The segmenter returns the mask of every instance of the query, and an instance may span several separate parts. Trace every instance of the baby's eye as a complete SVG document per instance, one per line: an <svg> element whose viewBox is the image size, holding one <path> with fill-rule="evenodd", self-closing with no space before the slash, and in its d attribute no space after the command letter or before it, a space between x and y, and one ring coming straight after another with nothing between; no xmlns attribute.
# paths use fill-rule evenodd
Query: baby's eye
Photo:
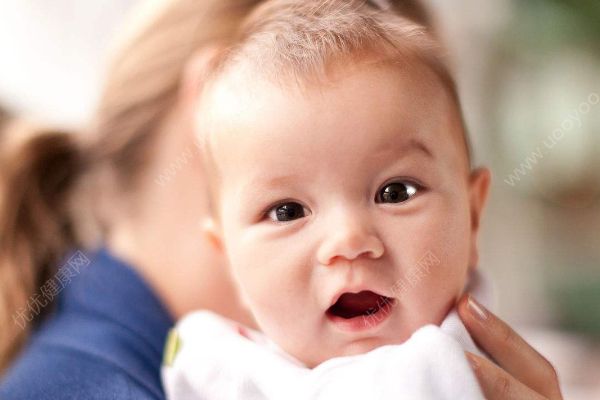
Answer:
<svg viewBox="0 0 600 400"><path fill-rule="evenodd" d="M294 202L290 202L276 205L268 211L268 217L272 220L278 222L285 222L290 221L304 217L306 215L304 207L298 203Z"/></svg>
<svg viewBox="0 0 600 400"><path fill-rule="evenodd" d="M419 189L418 185L408 182L392 182L385 185L378 191L375 201L378 203L399 203L407 201L415 195Z"/></svg>

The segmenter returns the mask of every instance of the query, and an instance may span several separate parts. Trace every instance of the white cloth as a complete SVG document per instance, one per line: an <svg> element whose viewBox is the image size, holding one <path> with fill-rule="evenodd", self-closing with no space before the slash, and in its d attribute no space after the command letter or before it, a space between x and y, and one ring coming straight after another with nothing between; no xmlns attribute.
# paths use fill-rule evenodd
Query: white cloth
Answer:
<svg viewBox="0 0 600 400"><path fill-rule="evenodd" d="M465 350L481 355L456 312L452 310L440 326L428 325L418 329L405 343L380 347L365 354L331 359L310 370L282 351L273 343L260 333L244 328L246 337L240 333L238 325L208 311L194 312L180 321L176 327L180 349L170 366L163 366L162 376L167 398L171 400L307 400L368 399L379 400L420 399L458 399L467 400L484 398L464 354Z"/></svg>

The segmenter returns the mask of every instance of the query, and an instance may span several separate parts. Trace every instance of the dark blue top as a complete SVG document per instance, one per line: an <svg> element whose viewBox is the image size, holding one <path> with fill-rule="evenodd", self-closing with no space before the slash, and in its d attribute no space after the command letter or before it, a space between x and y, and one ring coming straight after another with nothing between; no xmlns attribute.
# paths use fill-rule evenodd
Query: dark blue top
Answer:
<svg viewBox="0 0 600 400"><path fill-rule="evenodd" d="M63 287L58 294L57 307L50 317L32 335L25 349L3 377L0 383L0 400L85 399L163 399L164 395L160 379L160 369L163 347L167 332L173 322L170 316L150 288L133 269L104 250L92 254L74 253L80 255L78 262L63 265L75 267L62 276ZM87 260L83 266L80 261Z"/></svg>

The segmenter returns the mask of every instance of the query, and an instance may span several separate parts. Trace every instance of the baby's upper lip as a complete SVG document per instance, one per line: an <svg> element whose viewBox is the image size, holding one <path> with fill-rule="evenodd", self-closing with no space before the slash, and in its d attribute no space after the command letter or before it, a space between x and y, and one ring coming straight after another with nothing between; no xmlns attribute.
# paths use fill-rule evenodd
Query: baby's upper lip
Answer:
<svg viewBox="0 0 600 400"><path fill-rule="evenodd" d="M385 291L378 288L374 287L374 285L370 285L364 284L365 285L345 286L336 291L334 295L333 295L327 308L328 309L334 305L340 298L343 294L348 293L359 293L363 291L370 291L378 295L385 297L391 298L393 296L389 296L386 294L384 294Z"/></svg>

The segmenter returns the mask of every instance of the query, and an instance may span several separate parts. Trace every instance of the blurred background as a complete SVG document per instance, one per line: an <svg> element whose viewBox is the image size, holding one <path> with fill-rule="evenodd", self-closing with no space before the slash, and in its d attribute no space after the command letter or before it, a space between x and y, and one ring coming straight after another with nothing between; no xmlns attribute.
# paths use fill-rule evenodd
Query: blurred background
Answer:
<svg viewBox="0 0 600 400"><path fill-rule="evenodd" d="M440 32L451 53L477 164L490 166L493 176L491 199L482 227L480 268L488 274L495 288L495 310L557 366L566 399L600 399L600 0L427 0ZM76 128L89 121L99 94L112 39L129 11L140 0L105 0L101 2L74 0L0 0L0 104L11 112L49 123Z"/></svg>
<svg viewBox="0 0 600 400"><path fill-rule="evenodd" d="M496 0L490 1L460 0L450 1L430 0L431 7L438 19L442 35L447 41L454 62L477 163L487 165L492 169L493 181L490 203L484 220L481 241L481 268L489 274L495 287L495 309L557 366L566 399L600 399L600 0Z"/></svg>

